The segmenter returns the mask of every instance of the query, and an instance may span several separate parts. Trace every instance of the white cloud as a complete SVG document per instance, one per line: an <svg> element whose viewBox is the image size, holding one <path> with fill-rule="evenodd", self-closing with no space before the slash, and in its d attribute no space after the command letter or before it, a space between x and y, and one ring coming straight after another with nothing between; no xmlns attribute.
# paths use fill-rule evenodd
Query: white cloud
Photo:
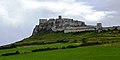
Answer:
<svg viewBox="0 0 120 60"><path fill-rule="evenodd" d="M1 0L0 3L0 14L2 21L3 24L10 26L11 25L12 26L16 26L20 24L21 23L24 16L22 16L20 12L23 12L20 10L22 10L20 6L20 3L18 1L10 0L12 1L6 0Z"/></svg>
<svg viewBox="0 0 120 60"><path fill-rule="evenodd" d="M64 15L65 16L70 17L68 16L72 17L76 17L77 15L78 18L83 20L84 19L86 21L93 21L91 22L95 21L99 21L102 20L106 15L107 17L107 13L104 11L98 11L93 9L93 6L87 5L83 2L75 2L75 0L63 0L57 1L55 2L54 0L48 1L43 1L37 2L39 1L29 0L30 1L26 0L22 0L22 1L26 7L27 8L32 9L43 8L47 9L51 11L57 12ZM81 17L81 18L78 17L82 16Z"/></svg>
<svg viewBox="0 0 120 60"><path fill-rule="evenodd" d="M89 21L89 20L92 21L99 21L103 19L107 14L107 13L103 11L100 11L96 12L92 12L91 14L87 14L85 17L85 19Z"/></svg>
<svg viewBox="0 0 120 60"><path fill-rule="evenodd" d="M21 25L22 21L23 23L26 17L23 15L26 13L30 10L42 9L46 9L52 12L54 12L62 14L63 16L70 17L72 18L77 17L77 19L83 20L85 21L89 21L93 22L102 20L104 17L108 15L105 11L99 11L92 9L95 7L86 4L85 2L76 2L76 0L58 0L60 1L52 0L47 1L49 0L42 1L32 0L12 0L11 2L9 0L2 0L3 3L0 4L0 8L1 6L0 11L1 11L0 15L1 15L3 20L5 21L3 22L8 22L9 24L16 25ZM9 1L9 2L8 2L5 4L4 4L6 1ZM32 12L34 12L33 10ZM31 13L30 11L29 13Z"/></svg>

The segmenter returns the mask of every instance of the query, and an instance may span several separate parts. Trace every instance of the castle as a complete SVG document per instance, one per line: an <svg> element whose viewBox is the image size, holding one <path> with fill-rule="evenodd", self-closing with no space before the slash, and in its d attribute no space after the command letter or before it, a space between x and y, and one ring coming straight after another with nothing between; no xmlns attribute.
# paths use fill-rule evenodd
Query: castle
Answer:
<svg viewBox="0 0 120 60"><path fill-rule="evenodd" d="M39 25L36 25L35 29L34 27L33 35L34 35L38 32L42 30L51 30L55 32L59 31L63 31L64 33L75 32L90 31L95 31L99 32L103 30L113 29L118 28L116 29L120 29L120 26L110 27L102 27L102 23L97 23L95 26L91 25L86 25L85 22L71 19L69 18L62 18L62 16L58 16L58 18L54 19L55 18L51 19L47 20L48 19L39 19Z"/></svg>

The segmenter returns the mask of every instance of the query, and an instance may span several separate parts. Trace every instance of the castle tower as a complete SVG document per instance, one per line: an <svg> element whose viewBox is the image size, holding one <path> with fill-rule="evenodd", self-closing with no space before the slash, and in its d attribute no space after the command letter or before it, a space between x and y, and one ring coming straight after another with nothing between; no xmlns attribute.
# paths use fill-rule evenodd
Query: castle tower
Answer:
<svg viewBox="0 0 120 60"><path fill-rule="evenodd" d="M62 16L60 15L59 14L58 19L62 19Z"/></svg>
<svg viewBox="0 0 120 60"><path fill-rule="evenodd" d="M96 30L99 32L103 31L102 30L102 23L97 23Z"/></svg>

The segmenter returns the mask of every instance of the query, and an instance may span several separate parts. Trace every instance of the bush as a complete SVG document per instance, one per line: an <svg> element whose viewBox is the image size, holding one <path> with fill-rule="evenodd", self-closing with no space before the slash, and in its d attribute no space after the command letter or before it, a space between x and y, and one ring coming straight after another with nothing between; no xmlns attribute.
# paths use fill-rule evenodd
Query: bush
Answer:
<svg viewBox="0 0 120 60"><path fill-rule="evenodd" d="M0 49L5 49L16 48L16 45L14 44L9 44L11 45L0 46Z"/></svg>
<svg viewBox="0 0 120 60"><path fill-rule="evenodd" d="M3 56L7 56L12 55L21 54L19 53L21 52L17 51L13 53L7 53L0 55Z"/></svg>
<svg viewBox="0 0 120 60"><path fill-rule="evenodd" d="M83 44L86 44L87 42L87 38L84 38L81 40Z"/></svg>
<svg viewBox="0 0 120 60"><path fill-rule="evenodd" d="M66 43L70 41L64 39L62 40L57 40L56 43Z"/></svg>
<svg viewBox="0 0 120 60"><path fill-rule="evenodd" d="M66 47L61 47L61 49L66 49Z"/></svg>
<svg viewBox="0 0 120 60"><path fill-rule="evenodd" d="M72 41L72 43L77 43L77 40L73 40L75 41Z"/></svg>
<svg viewBox="0 0 120 60"><path fill-rule="evenodd" d="M75 48L79 46L69 45L65 48Z"/></svg>
<svg viewBox="0 0 120 60"><path fill-rule="evenodd" d="M100 42L88 42L80 45L81 46L87 46L96 45L103 44Z"/></svg>
<svg viewBox="0 0 120 60"><path fill-rule="evenodd" d="M32 50L32 52L44 51L52 50L59 49L57 48L51 48L47 47L49 48L44 48Z"/></svg>

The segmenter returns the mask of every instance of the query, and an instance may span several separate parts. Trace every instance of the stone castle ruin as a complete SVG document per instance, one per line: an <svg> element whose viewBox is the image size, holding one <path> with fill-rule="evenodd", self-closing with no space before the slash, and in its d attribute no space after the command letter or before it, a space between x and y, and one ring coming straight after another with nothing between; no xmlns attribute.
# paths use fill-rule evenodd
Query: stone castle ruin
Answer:
<svg viewBox="0 0 120 60"><path fill-rule="evenodd" d="M62 16L58 16L58 18L54 19L48 19L50 20L44 19L39 19L39 25L36 25L35 29L34 27L33 35L34 35L40 31L43 30L51 30L55 32L59 31L63 31L64 33L75 32L89 31L98 31L99 32L103 30L114 29L116 28L112 27L102 27L102 23L97 23L97 25L96 26L90 25L86 25L85 22L80 21L71 19L69 18L62 18ZM117 28L120 29L119 25Z"/></svg>

